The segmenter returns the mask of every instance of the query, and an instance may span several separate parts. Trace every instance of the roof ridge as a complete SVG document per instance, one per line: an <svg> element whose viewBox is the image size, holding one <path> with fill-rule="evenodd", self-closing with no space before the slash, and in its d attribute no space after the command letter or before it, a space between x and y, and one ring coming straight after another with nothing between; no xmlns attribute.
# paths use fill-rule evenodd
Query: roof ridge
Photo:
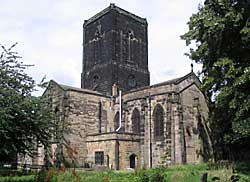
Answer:
<svg viewBox="0 0 250 182"><path fill-rule="evenodd" d="M189 73L181 77L179 77L171 79L158 83L151 85L146 86L131 90L124 92L126 93L130 93L135 91L139 91L147 88L151 88L165 85L172 84L177 84L181 82L187 78L188 77L192 75L196 75L195 74L194 72L189 72Z"/></svg>

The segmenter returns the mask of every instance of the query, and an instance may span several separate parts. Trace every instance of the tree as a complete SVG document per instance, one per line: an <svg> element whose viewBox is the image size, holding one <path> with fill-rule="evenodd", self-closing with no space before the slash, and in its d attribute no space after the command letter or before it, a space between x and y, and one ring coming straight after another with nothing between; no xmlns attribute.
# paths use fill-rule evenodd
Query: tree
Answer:
<svg viewBox="0 0 250 182"><path fill-rule="evenodd" d="M234 160L249 159L250 147L250 0L205 0L204 5L199 7L198 13L192 15L188 23L189 27L189 31L180 37L186 41L187 46L191 46L188 56L197 63L201 63L203 65L201 73L203 84L203 88L206 93L214 102L211 108L211 127L213 131L213 140L215 155L217 159L225 158Z"/></svg>
<svg viewBox="0 0 250 182"><path fill-rule="evenodd" d="M52 115L45 101L40 97L32 96L32 92L35 90L36 84L32 77L31 77L24 71L31 65L26 65L22 62L20 57L17 52L13 52L12 49L17 45L15 44L8 49L1 45L2 52L0 56L0 144L1 142L0 151L0 161L6 162L14 159L10 159L18 153L32 155L36 154L37 148L40 145L48 146L51 137L53 133L53 128Z"/></svg>

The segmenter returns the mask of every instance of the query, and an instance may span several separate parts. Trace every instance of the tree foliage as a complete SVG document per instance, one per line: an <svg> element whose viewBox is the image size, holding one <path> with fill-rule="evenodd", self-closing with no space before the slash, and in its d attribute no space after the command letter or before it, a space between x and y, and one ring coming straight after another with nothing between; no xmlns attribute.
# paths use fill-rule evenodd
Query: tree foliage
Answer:
<svg viewBox="0 0 250 182"><path fill-rule="evenodd" d="M242 159L249 155L250 149L250 109L250 0L205 0L204 5L200 6L198 12L190 17L189 26L189 31L180 37L185 40L187 45L191 47L188 56L197 63L202 63L203 67L201 73L203 80L203 88L209 97L214 99L214 104L211 108L211 116L215 151L216 151L217 157L221 158Z"/></svg>
<svg viewBox="0 0 250 182"><path fill-rule="evenodd" d="M2 52L0 56L0 145L0 161L9 160L5 157L11 154L22 153L32 155L36 153L37 146L40 144L47 146L53 132L52 115L47 107L47 105L42 98L33 96L31 95L35 88L36 84L32 77L25 73L26 69L31 65L25 65L17 52L12 51L16 44L8 49L1 45Z"/></svg>

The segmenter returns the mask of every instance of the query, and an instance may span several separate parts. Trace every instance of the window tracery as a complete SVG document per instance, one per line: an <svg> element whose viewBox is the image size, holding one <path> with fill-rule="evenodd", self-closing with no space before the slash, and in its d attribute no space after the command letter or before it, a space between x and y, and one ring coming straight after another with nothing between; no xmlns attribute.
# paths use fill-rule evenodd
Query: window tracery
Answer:
<svg viewBox="0 0 250 182"><path fill-rule="evenodd" d="M159 104L158 103L154 109L153 113L154 125L154 136L157 137L162 137L164 134L164 111L161 105Z"/></svg>

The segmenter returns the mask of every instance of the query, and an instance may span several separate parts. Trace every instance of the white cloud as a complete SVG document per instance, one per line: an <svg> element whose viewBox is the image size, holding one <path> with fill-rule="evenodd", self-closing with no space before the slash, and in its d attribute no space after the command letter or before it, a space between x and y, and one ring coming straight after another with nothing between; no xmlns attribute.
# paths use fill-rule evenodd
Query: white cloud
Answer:
<svg viewBox="0 0 250 182"><path fill-rule="evenodd" d="M38 1L28 0L19 1L17 0L1 1L0 12L0 43L8 47L15 42L19 42L17 49L23 57L25 62L36 66L28 70L38 82L46 74L48 79L53 79L61 83L67 84L80 87L80 81L82 54L82 25L85 19L88 19L109 5L110 1L106 0L70 0L36 0ZM201 0L188 1L180 0L156 0L152 1L138 0L114 0L114 3L118 6L142 17L147 18L148 22L149 30L148 34L149 38L149 67L151 74L151 83L155 83L186 74L190 71L190 62L187 57L183 56L184 52L187 51L184 41L180 40L180 35L186 32L188 28L186 24L191 14L197 11L197 7Z"/></svg>

